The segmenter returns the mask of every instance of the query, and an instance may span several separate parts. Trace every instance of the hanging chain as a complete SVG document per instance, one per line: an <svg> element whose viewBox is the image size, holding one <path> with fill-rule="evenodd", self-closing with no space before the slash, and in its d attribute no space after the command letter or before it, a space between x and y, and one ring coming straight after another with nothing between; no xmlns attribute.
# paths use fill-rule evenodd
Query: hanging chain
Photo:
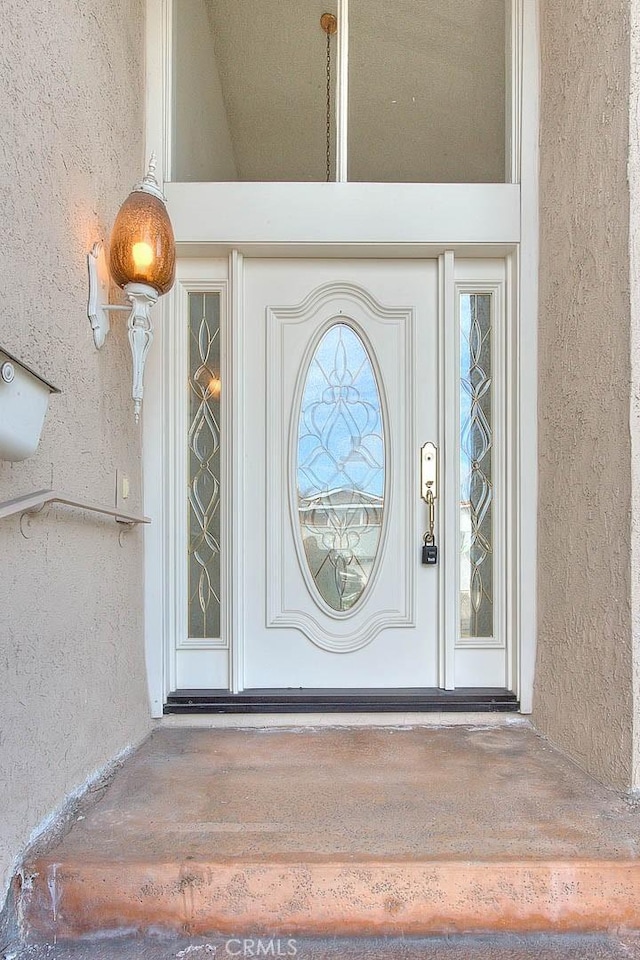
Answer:
<svg viewBox="0 0 640 960"><path fill-rule="evenodd" d="M331 52L331 36L337 32L337 19L334 14L328 13L324 13L320 19L320 24L327 37L326 44L326 180L328 183L331 179L331 115L332 111L331 80L332 61Z"/></svg>
<svg viewBox="0 0 640 960"><path fill-rule="evenodd" d="M435 539L435 503L433 493L431 489L428 489L426 496L426 500L428 507L429 514L428 523L428 531L424 534L423 541L425 545L434 543Z"/></svg>
<svg viewBox="0 0 640 960"><path fill-rule="evenodd" d="M326 78L326 182L329 182L331 178L331 33L327 30Z"/></svg>

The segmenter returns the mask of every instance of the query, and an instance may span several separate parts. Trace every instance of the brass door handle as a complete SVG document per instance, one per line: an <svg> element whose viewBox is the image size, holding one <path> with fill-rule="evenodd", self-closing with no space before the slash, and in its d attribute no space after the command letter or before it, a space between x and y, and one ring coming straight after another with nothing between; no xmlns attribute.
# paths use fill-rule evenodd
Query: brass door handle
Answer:
<svg viewBox="0 0 640 960"><path fill-rule="evenodd" d="M434 501L438 495L437 447L432 443L426 442L421 449L421 497L425 502L429 503L429 493Z"/></svg>
<svg viewBox="0 0 640 960"><path fill-rule="evenodd" d="M437 447L429 441L421 449L421 497L426 502L429 511L428 520L428 528L423 537L422 556L422 563L426 565L433 565L437 563L438 552L435 542L435 500L438 494Z"/></svg>

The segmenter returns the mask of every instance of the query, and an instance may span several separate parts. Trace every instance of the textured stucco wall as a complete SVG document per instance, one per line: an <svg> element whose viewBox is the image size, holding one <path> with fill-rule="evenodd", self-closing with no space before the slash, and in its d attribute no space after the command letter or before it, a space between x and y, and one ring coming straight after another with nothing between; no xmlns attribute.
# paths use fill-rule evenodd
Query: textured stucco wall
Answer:
<svg viewBox="0 0 640 960"><path fill-rule="evenodd" d="M113 505L116 467L130 474L134 507L140 498L140 433L133 423L129 397L131 363L122 316L100 354L95 350L86 313L86 253L96 238L107 236L120 202L140 175L143 163L144 0L3 0L0 39L0 220L2 237L0 263L0 344L32 365L64 391L52 399L40 446L34 458L14 465L0 461L0 500L52 485L76 494ZM96 769L130 743L138 741L149 728L143 649L142 590L143 550L140 530L120 535L115 522L64 508L50 508L32 520L24 538L17 518L0 521L0 766L2 809L0 820L0 898L12 864L37 824Z"/></svg>
<svg viewBox="0 0 640 960"><path fill-rule="evenodd" d="M629 87L629 0L541 0L541 148L540 193L541 230L539 359L539 635L533 718L541 730L595 776L622 789L631 786L633 681L630 564L631 454L629 425L630 378L629 227L629 192L627 178Z"/></svg>
<svg viewBox="0 0 640 960"><path fill-rule="evenodd" d="M630 89L629 112L629 160L628 167L630 194L630 226L629 239L630 251L631 353L631 422L632 497L631 602L632 608L634 724L631 785L634 791L640 790L640 0L632 0L630 7Z"/></svg>

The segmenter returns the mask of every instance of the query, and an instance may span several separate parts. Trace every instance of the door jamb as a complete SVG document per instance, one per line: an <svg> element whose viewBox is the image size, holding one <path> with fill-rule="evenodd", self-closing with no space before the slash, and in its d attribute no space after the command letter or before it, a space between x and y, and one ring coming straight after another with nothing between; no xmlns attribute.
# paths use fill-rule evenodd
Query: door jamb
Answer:
<svg viewBox="0 0 640 960"><path fill-rule="evenodd" d="M537 629L537 519L538 497L537 402L538 259L539 255L539 193L538 180L539 158L539 29L538 0L520 0L522 16L520 39L522 54L521 74L523 95L520 125L521 191L521 245L513 256L514 270L518 276L518 283L512 285L512 297L517 297L513 313L518 325L515 341L518 345L516 385L513 392L515 408L514 490L516 523L515 566L517 573L512 628L519 639L514 674L517 681L522 713L532 713Z"/></svg>
<svg viewBox="0 0 640 960"><path fill-rule="evenodd" d="M438 259L439 351L439 442L443 451L458 449L457 416L451 414L459 408L457 381L448 375L450 370L455 369L455 336L446 336L446 331L455 331L455 253L448 249ZM444 584L451 594L458 592L458 556L455 550L444 550L439 587L439 654L438 658L439 684L442 689L455 690L455 649L459 631L457 618L454 614ZM441 540L452 544L456 542L459 520L454 497L440 498ZM452 482L456 475L453 463L450 458L440 458L441 486L443 490L455 489Z"/></svg>

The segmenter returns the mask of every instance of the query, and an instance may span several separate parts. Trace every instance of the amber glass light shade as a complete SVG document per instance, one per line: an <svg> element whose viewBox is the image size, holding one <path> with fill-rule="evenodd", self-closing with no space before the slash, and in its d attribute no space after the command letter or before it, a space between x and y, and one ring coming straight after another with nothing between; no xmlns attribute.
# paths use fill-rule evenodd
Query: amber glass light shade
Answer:
<svg viewBox="0 0 640 960"><path fill-rule="evenodd" d="M143 190L134 190L123 203L114 223L110 244L110 273L115 283L122 287L130 283L144 283L155 289L159 295L167 293L173 285L175 278L175 243L172 227L165 205L161 199Z"/></svg>

